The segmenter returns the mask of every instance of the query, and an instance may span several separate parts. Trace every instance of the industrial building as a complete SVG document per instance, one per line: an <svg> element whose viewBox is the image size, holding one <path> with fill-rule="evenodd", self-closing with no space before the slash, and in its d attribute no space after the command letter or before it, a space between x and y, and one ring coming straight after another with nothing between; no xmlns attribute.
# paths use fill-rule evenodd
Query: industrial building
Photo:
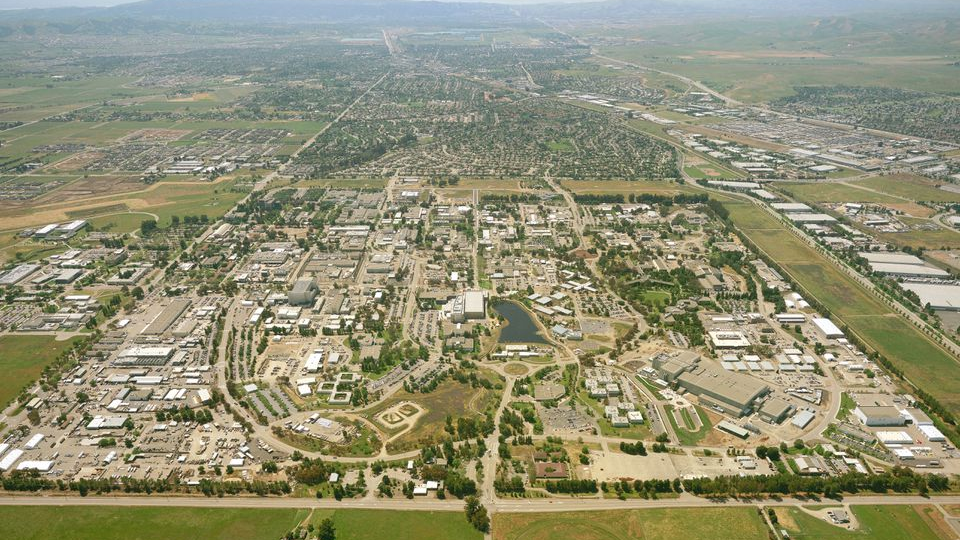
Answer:
<svg viewBox="0 0 960 540"><path fill-rule="evenodd" d="M141 334L146 335L151 335L158 336L164 334L172 325L187 309L191 304L191 300L184 298L174 298L168 306L164 308L156 318L148 324Z"/></svg>
<svg viewBox="0 0 960 540"><path fill-rule="evenodd" d="M758 412L759 416L763 419L771 423L778 424L782 422L794 409L793 405L779 397L772 397L762 404Z"/></svg>
<svg viewBox="0 0 960 540"><path fill-rule="evenodd" d="M316 282L313 278L304 277L296 280L292 289L288 294L288 302L292 305L296 306L311 305L319 294L319 288Z"/></svg>
<svg viewBox="0 0 960 540"><path fill-rule="evenodd" d="M676 378L679 386L696 395L700 398L701 404L714 407L734 416L743 416L751 411L756 400L770 392L769 387L762 382L749 376L727 371L711 366L702 365L681 374Z"/></svg>
<svg viewBox="0 0 960 540"><path fill-rule="evenodd" d="M902 287L917 294L920 300L920 304L924 306L929 305L933 310L952 311L960 311L960 286L954 285L923 283L903 283Z"/></svg>
<svg viewBox="0 0 960 540"><path fill-rule="evenodd" d="M673 356L668 356L664 354L658 355L652 359L652 363L653 367L664 381L673 382L681 374L691 368L700 361L700 355L691 351L684 351L677 355Z"/></svg>
<svg viewBox="0 0 960 540"><path fill-rule="evenodd" d="M467 291L462 294L455 296L445 304L444 309L445 314L449 317L452 322L462 322L469 320L483 319L486 315L486 298L482 291Z"/></svg>
<svg viewBox="0 0 960 540"><path fill-rule="evenodd" d="M708 334L714 347L718 349L735 349L750 347L750 342L742 332L724 331L710 331Z"/></svg>
<svg viewBox="0 0 960 540"><path fill-rule="evenodd" d="M875 272L890 276L901 277L936 278L940 278L949 277L949 273L943 270L929 266L924 265L889 263L870 263L871 269Z"/></svg>
<svg viewBox="0 0 960 540"><path fill-rule="evenodd" d="M844 334L841 329L828 318L813 318L811 321L823 336L828 339L836 339L843 338Z"/></svg>
<svg viewBox="0 0 960 540"><path fill-rule="evenodd" d="M863 425L870 427L878 427L901 426L906 425L906 419L896 407L890 406L858 406L853 412Z"/></svg>

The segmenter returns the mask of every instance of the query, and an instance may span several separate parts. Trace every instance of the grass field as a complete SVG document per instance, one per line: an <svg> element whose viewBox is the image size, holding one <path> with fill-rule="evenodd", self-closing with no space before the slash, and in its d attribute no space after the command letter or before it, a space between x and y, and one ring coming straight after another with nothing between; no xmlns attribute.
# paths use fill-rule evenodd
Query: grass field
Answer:
<svg viewBox="0 0 960 540"><path fill-rule="evenodd" d="M674 540L680 538L687 540L758 540L767 538L767 530L754 508L700 508L696 509L654 509L587 512L494 514L492 536L494 540Z"/></svg>
<svg viewBox="0 0 960 540"><path fill-rule="evenodd" d="M712 428L712 423L709 417L700 406L695 406L698 417L699 416L701 425L700 429L695 431L693 429L695 425L693 420L686 408L680 411L685 426L679 427L672 411L672 407L668 406L667 415L681 445L686 446L695 446L705 437L709 434Z"/></svg>
<svg viewBox="0 0 960 540"><path fill-rule="evenodd" d="M451 415L455 419L462 416L479 418L488 406L496 402L497 392L486 390L482 388L474 389L467 385L448 379L439 385L434 391L424 394L411 394L401 390L374 408L365 412L364 416L372 421L376 415L401 401L412 401L424 408L426 412L418 418L414 428L387 443L388 451L395 453L438 443L449 434L444 431L447 415Z"/></svg>
<svg viewBox="0 0 960 540"><path fill-rule="evenodd" d="M311 516L309 522L316 525L326 518L332 519L335 525L337 540L439 540L443 539L470 540L479 540L484 536L470 525L462 512L410 511L366 510L330 510L316 509Z"/></svg>
<svg viewBox="0 0 960 540"><path fill-rule="evenodd" d="M0 507L0 537L21 540L69 539L74 540L189 540L201 538L205 540L276 540L307 517L309 511L298 509L228 509L124 507L66 507ZM337 538L349 538L339 534Z"/></svg>
<svg viewBox="0 0 960 540"><path fill-rule="evenodd" d="M844 540L848 539L881 540L939 540L943 538L953 538L953 535L943 536L937 534L938 524L925 510L929 509L937 513L931 506L918 507L885 505L883 506L852 506L851 508L860 525L860 530L851 531L835 526L808 514L797 508L776 508L780 527L788 531L791 538L806 540ZM950 527L940 520L943 526Z"/></svg>
<svg viewBox="0 0 960 540"><path fill-rule="evenodd" d="M698 179L730 179L737 178L737 176L723 169L717 168L710 165L700 165L696 166L688 166L684 168L684 172L691 177Z"/></svg>
<svg viewBox="0 0 960 540"><path fill-rule="evenodd" d="M899 367L910 380L932 394L951 411L960 412L960 363L931 342L909 323L895 314L866 290L811 248L785 229L778 221L765 212L759 211L751 203L724 203L730 211L733 222L758 246L781 265L805 290L830 310L838 325L845 324L869 344Z"/></svg>
<svg viewBox="0 0 960 540"><path fill-rule="evenodd" d="M960 202L960 193L939 189L937 183L926 178L905 174L869 178L852 182L853 184L862 186L889 194L915 201L952 202Z"/></svg>
<svg viewBox="0 0 960 540"><path fill-rule="evenodd" d="M879 193L868 191L840 183L820 182L822 183L777 183L776 186L789 195L808 203L833 203L854 202L882 204L887 203L904 203L902 199Z"/></svg>
<svg viewBox="0 0 960 540"><path fill-rule="evenodd" d="M205 214L212 220L223 215L243 197L244 193L232 189L237 180L225 178L216 182L164 182L145 187L142 191L75 201L12 209L0 209L0 230L16 229L28 226L79 218L88 219L104 215L110 215L129 210L147 212L157 215L161 226L169 225L171 216L201 215Z"/></svg>
<svg viewBox="0 0 960 540"><path fill-rule="evenodd" d="M915 248L919 247L926 250L953 249L960 247L960 232L941 226L935 229L921 228L899 233L879 233L878 236L884 240L901 247L908 246ZM900 219L905 225L915 226L919 224L928 225L932 223L928 220L923 220L901 217Z"/></svg>
<svg viewBox="0 0 960 540"><path fill-rule="evenodd" d="M139 230L141 223L145 220L153 219L153 215L148 213L138 212L128 212L101 216L88 220L91 226L95 229L99 231L118 233L127 233Z"/></svg>
<svg viewBox="0 0 960 540"><path fill-rule="evenodd" d="M648 181L644 180L638 181L614 180L588 181L567 180L562 182L562 186L578 194L622 194L627 195L648 193L662 195L674 195L682 193L695 193L694 189L682 184L665 180L661 181Z"/></svg>
<svg viewBox="0 0 960 540"><path fill-rule="evenodd" d="M58 341L52 336L30 335L5 335L0 337L0 368L4 374L0 381L0 407L15 398L25 386L38 378L44 367L52 362L61 352L70 348L74 342L83 338L77 337L70 340Z"/></svg>

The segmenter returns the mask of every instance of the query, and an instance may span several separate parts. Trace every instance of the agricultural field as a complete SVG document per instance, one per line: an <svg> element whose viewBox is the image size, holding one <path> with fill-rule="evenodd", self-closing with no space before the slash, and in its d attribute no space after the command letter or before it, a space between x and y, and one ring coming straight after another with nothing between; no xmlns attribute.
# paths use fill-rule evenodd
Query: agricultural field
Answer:
<svg viewBox="0 0 960 540"><path fill-rule="evenodd" d="M46 540L54 538L69 538L79 540L186 540L200 538L215 540L263 540L280 538L308 516L308 511L300 509L223 509L159 507L5 506L0 508L0 537L28 540Z"/></svg>
<svg viewBox="0 0 960 540"><path fill-rule="evenodd" d="M758 540L768 538L768 530L754 508L699 508L695 509L654 509L587 512L495 514L493 522L493 540L586 540L615 539L672 540L678 538L693 540Z"/></svg>
<svg viewBox="0 0 960 540"><path fill-rule="evenodd" d="M0 367L5 375L0 381L0 404L5 404L16 398L23 388L37 379L45 367L55 360L57 356L83 338L79 337L58 341L54 336L46 335L2 335L0 339Z"/></svg>
<svg viewBox="0 0 960 540"><path fill-rule="evenodd" d="M791 538L815 540L845 540L849 539L892 540L938 540L955 537L952 529L944 520L942 515L933 505L907 506L862 506L854 505L850 508L860 527L852 531L836 526L795 507L775 509L780 527L788 532Z"/></svg>

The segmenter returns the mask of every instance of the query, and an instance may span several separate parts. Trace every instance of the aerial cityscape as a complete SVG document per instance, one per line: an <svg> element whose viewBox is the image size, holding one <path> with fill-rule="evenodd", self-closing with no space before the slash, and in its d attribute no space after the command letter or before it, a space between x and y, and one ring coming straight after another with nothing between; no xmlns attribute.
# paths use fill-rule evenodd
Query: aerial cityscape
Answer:
<svg viewBox="0 0 960 540"><path fill-rule="evenodd" d="M953 0L797 0L641 0L475 3L392 0L150 0L131 2L12 2L0 15L0 537L13 539L322 540L814 539L944 540L960 538L960 8Z"/></svg>

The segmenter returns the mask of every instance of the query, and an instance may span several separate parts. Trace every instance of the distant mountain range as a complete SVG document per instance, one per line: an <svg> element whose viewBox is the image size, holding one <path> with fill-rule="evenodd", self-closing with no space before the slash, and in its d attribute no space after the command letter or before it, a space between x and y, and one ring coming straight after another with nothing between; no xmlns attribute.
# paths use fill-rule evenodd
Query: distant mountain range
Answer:
<svg viewBox="0 0 960 540"><path fill-rule="evenodd" d="M0 10L0 21L46 20L51 21L75 21L87 19L137 19L194 22L273 23L351 23L385 24L444 23L462 24L516 21L524 17L540 17L555 20L598 20L618 22L665 16L714 17L751 15L762 16L794 15L823 16L859 12L884 11L905 11L913 13L924 10L956 12L957 0L796 0L788 2L781 0L612 0L576 3L551 3L515 5L477 2L424 1L404 0L144 0L139 2L99 8L84 7L11 10Z"/></svg>

